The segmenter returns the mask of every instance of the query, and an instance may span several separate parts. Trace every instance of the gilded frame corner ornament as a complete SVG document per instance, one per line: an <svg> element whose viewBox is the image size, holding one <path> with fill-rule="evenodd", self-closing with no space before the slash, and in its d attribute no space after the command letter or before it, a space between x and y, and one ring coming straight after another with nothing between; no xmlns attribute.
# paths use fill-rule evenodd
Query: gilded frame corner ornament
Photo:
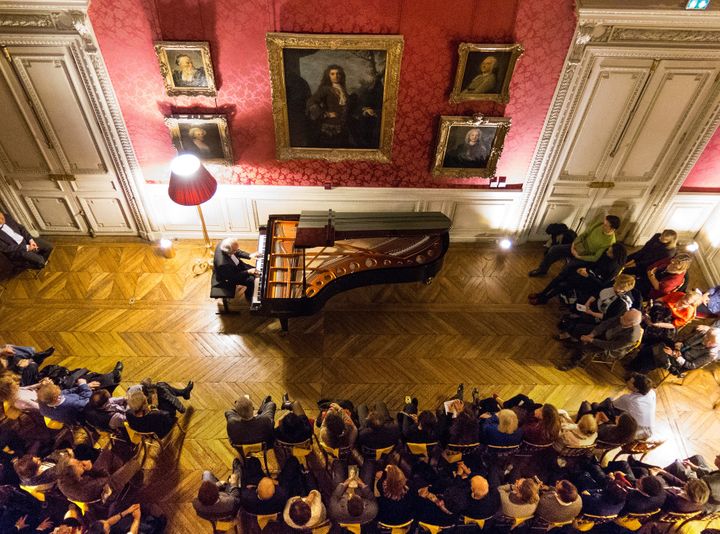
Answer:
<svg viewBox="0 0 720 534"><path fill-rule="evenodd" d="M203 41L159 41L154 43L154 48L157 56L167 95L169 96L192 95L215 96L217 93L211 56L209 42ZM204 72L206 84L195 86L177 86L173 76L174 69L170 63L167 50L182 51L199 54L202 59L202 68Z"/></svg>
<svg viewBox="0 0 720 534"><path fill-rule="evenodd" d="M232 165L234 162L227 118L225 115L217 114L202 114L200 115L173 115L165 118L165 123L169 129L171 134L173 144L179 153L192 153L198 156L205 163L228 165ZM187 134L183 135L183 126L188 129L196 126L200 127L207 124L217 127L217 131L219 138L215 151L205 155L194 150L187 144ZM220 156L221 152L223 157L213 157Z"/></svg>
<svg viewBox="0 0 720 534"><path fill-rule="evenodd" d="M461 43L458 47L459 60L452 91L450 95L449 101L454 104L467 101L494 101L505 104L509 102L509 88L512 76L518 60L525 50L520 44L483 44ZM463 90L463 82L465 75L470 53L487 54L509 54L502 84L497 92L475 92Z"/></svg>
<svg viewBox="0 0 720 534"><path fill-rule="evenodd" d="M268 33L266 39L271 82L272 104L276 146L276 156L279 160L302 159L320 159L329 161L366 160L385 163L390 162L398 101L397 98L404 41L402 35L363 35ZM288 110L288 93L286 81L285 51L294 49L321 52L327 51L370 52L385 52L384 72L382 77L383 89L377 146L354 148L318 146L293 146L291 138L291 128Z"/></svg>
<svg viewBox="0 0 720 534"><path fill-rule="evenodd" d="M490 178L495 175L496 167L504 146L505 139L511 124L511 119L503 117L492 117L440 116L438 143L431 171L433 176L444 177L475 177ZM485 166L479 167L446 166L447 162L446 158L451 131L455 127L473 129L491 129L495 131L490 145L489 152Z"/></svg>

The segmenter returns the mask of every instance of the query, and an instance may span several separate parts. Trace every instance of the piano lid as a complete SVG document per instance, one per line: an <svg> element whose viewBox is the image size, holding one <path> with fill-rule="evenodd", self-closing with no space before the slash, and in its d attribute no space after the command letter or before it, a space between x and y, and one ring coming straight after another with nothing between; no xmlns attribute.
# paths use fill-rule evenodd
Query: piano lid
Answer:
<svg viewBox="0 0 720 534"><path fill-rule="evenodd" d="M332 246L336 240L352 239L358 237L382 237L424 235L436 235L445 233L451 228L451 220L441 212L336 212L331 210L326 211L305 211L301 212L294 245L299 248L309 248L319 246Z"/></svg>

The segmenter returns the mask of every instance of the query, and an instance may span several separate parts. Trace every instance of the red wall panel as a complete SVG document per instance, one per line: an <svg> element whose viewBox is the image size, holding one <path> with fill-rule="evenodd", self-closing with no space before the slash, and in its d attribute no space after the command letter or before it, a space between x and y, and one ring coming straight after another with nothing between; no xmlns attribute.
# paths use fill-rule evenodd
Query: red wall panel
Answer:
<svg viewBox="0 0 720 534"><path fill-rule="evenodd" d="M682 187L691 190L699 191L704 189L716 192L720 187L720 129L713 135L700 157L688 175Z"/></svg>
<svg viewBox="0 0 720 534"><path fill-rule="evenodd" d="M90 16L136 152L147 182L167 181L169 161L175 153L162 118L173 113L222 111L229 115L235 162L233 168L213 167L214 174L224 183L291 185L376 186L413 187L476 187L486 185L488 180L439 178L429 175L440 115L462 115L480 112L488 115L512 117L512 125L497 172L513 183L523 183L574 30L573 0L456 0L451 4L430 0L242 0L92 0ZM265 36L266 32L402 34L405 40L393 148L393 161L389 165L358 161L334 163L304 160L280 162L274 159L274 134ZM526 50L516 69L510 89L512 99L506 107L491 103L447 103L457 63L457 45L461 42L521 42ZM165 93L153 47L155 40L208 40L211 46L218 90L217 97L168 97Z"/></svg>

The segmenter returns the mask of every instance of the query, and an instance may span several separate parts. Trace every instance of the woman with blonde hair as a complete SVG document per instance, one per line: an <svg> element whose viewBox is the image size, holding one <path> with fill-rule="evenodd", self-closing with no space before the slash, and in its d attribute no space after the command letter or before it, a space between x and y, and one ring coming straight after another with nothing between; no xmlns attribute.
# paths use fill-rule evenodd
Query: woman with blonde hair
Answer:
<svg viewBox="0 0 720 534"><path fill-rule="evenodd" d="M555 443L555 449L558 450L564 447L577 448L590 446L594 444L597 438L598 424L595 416L589 413L582 416L577 423L572 422L567 413L562 410L561 415L563 421L561 425L561 432L559 438Z"/></svg>
<svg viewBox="0 0 720 534"><path fill-rule="evenodd" d="M523 478L517 480L514 484L506 484L498 487L498 492L500 496L502 514L506 517L511 519L528 518L534 515L539 501L539 496L540 484L537 479Z"/></svg>
<svg viewBox="0 0 720 534"><path fill-rule="evenodd" d="M484 444L494 446L512 446L519 445L522 441L523 433L522 429L518 428L518 418L515 412L510 409L503 409L496 413L481 419L481 440Z"/></svg>
<svg viewBox="0 0 720 534"><path fill-rule="evenodd" d="M6 371L0 374L0 402L7 402L9 406L22 412L39 412L37 389L44 383L50 383L49 379L43 379L42 382L28 386L20 386L20 377L12 372Z"/></svg>
<svg viewBox="0 0 720 534"><path fill-rule="evenodd" d="M376 488L379 495L378 500L378 510L377 521L386 525L399 525L404 524L413 519L414 511L413 506L414 502L413 497L409 490L408 482L405 473L397 466L389 463L384 470L376 472Z"/></svg>

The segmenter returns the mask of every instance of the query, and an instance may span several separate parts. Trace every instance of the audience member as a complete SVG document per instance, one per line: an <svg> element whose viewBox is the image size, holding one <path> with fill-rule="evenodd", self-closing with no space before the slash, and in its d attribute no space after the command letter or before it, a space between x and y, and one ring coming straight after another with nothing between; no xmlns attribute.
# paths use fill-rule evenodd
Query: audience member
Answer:
<svg viewBox="0 0 720 534"><path fill-rule="evenodd" d="M505 517L513 519L525 519L533 516L538 506L540 485L537 480L529 478L522 478L517 480L514 484L507 484L503 485L498 488L502 513Z"/></svg>
<svg viewBox="0 0 720 534"><path fill-rule="evenodd" d="M328 513L332 520L341 524L364 524L374 520L378 513L378 505L368 481L358 476L357 472L348 474L347 466L336 460L333 466L333 484L334 490L329 500Z"/></svg>
<svg viewBox="0 0 720 534"><path fill-rule="evenodd" d="M248 396L244 396L235 401L233 409L225 412L225 416L227 423L227 434L232 444L244 444L263 443L269 448L273 443L273 433L276 405L268 395L264 400L255 414L253 404Z"/></svg>
<svg viewBox="0 0 720 534"><path fill-rule="evenodd" d="M221 520L235 517L240 507L241 492L240 487L241 465L240 460L236 458L233 462L233 471L226 482L221 481L210 471L204 471L198 493L192 504L198 516L207 520Z"/></svg>
<svg viewBox="0 0 720 534"><path fill-rule="evenodd" d="M352 419L350 412L347 408L342 408L338 403L331 403L324 415L321 426L319 436L319 440L323 443L332 448L342 448L354 446L358 435L358 431Z"/></svg>
<svg viewBox="0 0 720 534"><path fill-rule="evenodd" d="M680 253L673 257L660 260L654 263L648 268L646 277L638 279L638 288L644 297L652 299L656 299L681 289L685 282L686 273L692 261L692 256L686 253Z"/></svg>
<svg viewBox="0 0 720 534"><path fill-rule="evenodd" d="M357 442L359 447L372 450L385 448L396 445L400 437L400 431L398 425L392 419L384 402L377 402L374 411L368 411L368 407L364 404L358 405L358 413L360 425Z"/></svg>
<svg viewBox="0 0 720 534"><path fill-rule="evenodd" d="M673 230L667 229L660 233L657 233L638 250L627 257L624 272L631 275L644 276L651 265L659 261L672 258L675 255L677 246L677 233Z"/></svg>
<svg viewBox="0 0 720 534"><path fill-rule="evenodd" d="M316 489L309 491L307 496L303 497L299 496L292 496L287 502L283 514L283 519L288 526L295 529L312 529L324 523L327 515L320 492Z"/></svg>
<svg viewBox="0 0 720 534"><path fill-rule="evenodd" d="M538 502L535 513L536 517L547 523L568 523L578 516L582 507L582 501L575 486L570 482L566 480L558 480L553 488L548 488L543 491Z"/></svg>
<svg viewBox="0 0 720 534"><path fill-rule="evenodd" d="M142 433L154 433L158 438L162 439L170 433L176 421L176 413L160 409L149 405L148 400L140 386L132 386L127 393L127 410L125 415L128 424L132 430Z"/></svg>
<svg viewBox="0 0 720 534"><path fill-rule="evenodd" d="M6 213L0 213L0 252L6 254L11 262L22 268L41 269L45 267L47 261L51 254L54 246L49 242L39 237L34 238L25 227L13 219L13 217Z"/></svg>
<svg viewBox="0 0 720 534"><path fill-rule="evenodd" d="M634 359L628 364L628 368L636 372L646 373L656 368L666 369L673 374L680 375L687 371L704 367L718 358L718 352L720 348L720 329L707 327L700 325L690 337L683 342L677 342L672 348L663 342L652 345L644 345Z"/></svg>

